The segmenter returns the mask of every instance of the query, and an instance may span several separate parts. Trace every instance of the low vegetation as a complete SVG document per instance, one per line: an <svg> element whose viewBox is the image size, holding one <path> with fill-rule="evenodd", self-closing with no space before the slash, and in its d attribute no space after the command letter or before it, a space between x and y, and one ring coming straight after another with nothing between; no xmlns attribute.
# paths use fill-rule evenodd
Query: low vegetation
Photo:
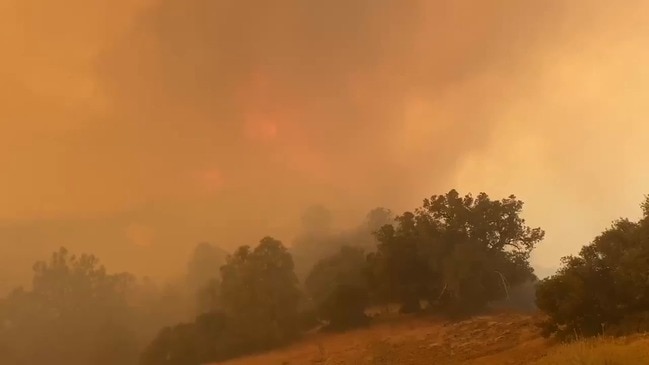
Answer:
<svg viewBox="0 0 649 365"><path fill-rule="evenodd" d="M538 361L533 363L533 365L644 365L648 363L649 355L649 339L645 338L615 339L616 338L600 338L593 340L584 340L554 348L548 354Z"/></svg>
<svg viewBox="0 0 649 365"><path fill-rule="evenodd" d="M187 273L181 284L160 287L148 280L139 280L127 273L109 273L92 254L76 256L63 249L35 265L32 288L19 288L0 301L0 346L3 362L12 365L47 363L71 365L83 364L200 365L299 344L307 333L319 328L335 332L360 331L374 337L370 307L381 308L396 304L401 314L420 313L419 322L435 321L434 332L394 343L379 336L366 345L365 357L352 361L373 364L382 362L412 364L447 359L487 364L493 356L520 356L520 363L563 364L573 360L580 364L599 364L601 359L620 357L627 365L643 354L636 342L605 340L566 345L547 352L538 334L567 341L601 335L619 336L649 330L649 198L643 206L645 216L636 222L621 218L576 255L564 258L557 274L539 282L530 265L529 256L545 235L542 229L528 226L521 217L523 202L512 196L495 201L485 194L463 196L453 190L424 200L421 207L394 217L388 209L373 209L364 224L349 232L333 233L326 210L311 209L304 219L305 231L290 250L275 238L265 237L254 247L242 246L229 255L208 243L199 244L188 262ZM543 322L532 316L488 318L479 315L495 308L532 312L538 307L545 315ZM324 359L328 350L319 345L317 353ZM532 343L536 351L524 351L525 343Z"/></svg>
<svg viewBox="0 0 649 365"><path fill-rule="evenodd" d="M511 288L535 279L528 260L531 252L544 236L542 229L528 227L520 216L524 204L513 196L499 200L492 200L485 194L461 196L453 190L444 195L436 195L424 200L422 207L397 216L392 224L375 225L392 215L387 209L374 209L368 216L368 226L376 225L375 248L368 248L364 240L362 247L338 243L339 248L314 263L304 282L304 295L300 291L292 255L279 241L266 237L255 249L245 246L235 252L221 269L221 282L214 290L219 303L213 307L223 313L223 325L218 326L217 333L205 333L212 341L201 342L195 339L201 318L190 324L164 330L145 352L142 363L146 365L171 364L170 359L182 358L182 354L188 354L184 361L189 364L221 359L273 348L289 343L300 335L301 303L309 303L326 329L341 331L364 325L370 321L365 311L370 304L379 305L398 301L402 313L420 312L425 302L430 313L465 316L485 310L489 302L509 297ZM322 243L331 238L329 218L325 211L319 208L310 210L304 220L312 241ZM214 348L222 333L227 333L228 340L222 340L218 352ZM297 253L309 246L303 235ZM205 343L208 348L196 348L196 342ZM314 239L314 233L321 233L323 240ZM352 235L338 235L339 243L342 237L349 239ZM177 346L170 342L175 338L181 345ZM237 345L221 346L223 341ZM207 354L197 358L196 353ZM170 354L171 348L179 351ZM332 248L318 248L324 251Z"/></svg>

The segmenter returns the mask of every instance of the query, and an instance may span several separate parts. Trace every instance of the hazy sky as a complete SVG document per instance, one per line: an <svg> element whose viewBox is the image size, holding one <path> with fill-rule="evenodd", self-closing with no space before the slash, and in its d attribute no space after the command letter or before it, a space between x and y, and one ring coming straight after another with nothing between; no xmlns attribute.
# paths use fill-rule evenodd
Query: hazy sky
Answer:
<svg viewBox="0 0 649 365"><path fill-rule="evenodd" d="M206 239L228 248L254 242L268 233L290 243L300 212L311 203L322 203L331 207L344 225L374 206L386 206L398 211L416 207L424 197L454 188L501 197L513 193L525 201L528 223L546 228L547 238L533 259L540 268L555 267L560 256L574 252L619 216L638 217L643 193L649 193L647 101L649 93L649 3L645 1L393 0L111 0L0 0L0 285L25 277L34 261L61 245L98 254L112 269L155 274L178 272L190 247Z"/></svg>

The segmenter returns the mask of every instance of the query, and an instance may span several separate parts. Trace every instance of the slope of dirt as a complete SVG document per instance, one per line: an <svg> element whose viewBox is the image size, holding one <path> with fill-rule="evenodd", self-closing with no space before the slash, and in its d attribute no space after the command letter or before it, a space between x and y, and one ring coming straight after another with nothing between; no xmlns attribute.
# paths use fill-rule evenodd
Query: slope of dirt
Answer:
<svg viewBox="0 0 649 365"><path fill-rule="evenodd" d="M267 353L229 361L222 364L238 365L358 364L376 365L383 364L426 365L430 364L443 365L459 364L488 365L526 364L542 358L550 347L540 336L536 324L537 318L529 315L503 313L477 317L457 322L452 322L424 317L399 318L377 323L368 328L337 334L313 334L290 346Z"/></svg>

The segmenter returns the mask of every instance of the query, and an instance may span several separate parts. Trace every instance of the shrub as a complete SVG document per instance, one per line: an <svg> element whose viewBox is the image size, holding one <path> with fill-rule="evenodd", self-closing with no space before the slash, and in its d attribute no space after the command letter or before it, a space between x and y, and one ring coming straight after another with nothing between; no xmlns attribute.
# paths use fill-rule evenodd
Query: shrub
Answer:
<svg viewBox="0 0 649 365"><path fill-rule="evenodd" d="M207 362L220 361L237 356L244 353L246 349L234 345L241 341L233 337L226 315L220 312L214 312L201 315L192 323L179 324L175 326L164 328L144 351L141 356L140 365L199 365Z"/></svg>
<svg viewBox="0 0 649 365"><path fill-rule="evenodd" d="M369 299L366 289L355 286L342 284L337 286L325 301L320 305L320 316L329 322L327 329L334 330L343 330L367 324L370 318L365 314L365 309L368 305Z"/></svg>

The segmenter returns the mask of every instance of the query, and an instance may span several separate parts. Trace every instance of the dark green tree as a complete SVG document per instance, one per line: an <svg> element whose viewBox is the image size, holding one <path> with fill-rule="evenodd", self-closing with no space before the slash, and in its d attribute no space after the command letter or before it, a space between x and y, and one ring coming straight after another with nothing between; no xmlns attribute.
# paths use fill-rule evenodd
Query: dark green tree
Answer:
<svg viewBox="0 0 649 365"><path fill-rule="evenodd" d="M346 284L339 284L333 290L319 306L320 315L329 322L326 329L333 330L345 330L367 324L370 318L366 315L365 311L369 303L369 297L366 288L354 285Z"/></svg>
<svg viewBox="0 0 649 365"><path fill-rule="evenodd" d="M235 346L236 340L231 336L232 332L228 330L228 319L222 312L212 312L199 315L193 323L184 323L162 329L151 343L146 347L141 356L140 365L199 365L228 359L243 353L242 349Z"/></svg>
<svg viewBox="0 0 649 365"><path fill-rule="evenodd" d="M523 202L512 196L499 200L492 200L485 194L460 196L454 189L444 195L436 195L424 200L423 206L413 213L407 212L396 218L396 225L386 225L376 233L379 243L377 253L369 258L373 266L373 283L380 292L394 294L402 304L402 311L410 312L419 310L421 300L462 313L480 310L490 301L507 296L509 287L533 279L533 271L529 264L529 257L536 244L543 239L544 233L540 228L530 228L521 217Z"/></svg>
<svg viewBox="0 0 649 365"><path fill-rule="evenodd" d="M318 305L324 302L327 297L340 285L346 285L358 287L367 290L366 256L362 248L348 246L344 246L335 254L321 260L314 266L305 281L305 290L307 294Z"/></svg>
<svg viewBox="0 0 649 365"><path fill-rule="evenodd" d="M268 348L284 343L296 337L299 330L298 305L301 296L291 256L281 242L266 236L254 250L247 246L241 247L230 256L221 270L220 300L227 315L232 319L238 333L236 337L244 339L248 346L255 348Z"/></svg>
<svg viewBox="0 0 649 365"><path fill-rule="evenodd" d="M368 259L372 266L372 277L373 289L382 296L383 300L388 301L397 300L401 302L401 311L406 313L420 310L420 299L426 298L431 290L428 286L437 282L428 264L430 254L422 244L432 244L424 238L424 225L419 225L414 214L407 212L396 218L397 226L386 225L377 232L377 238L379 242L377 252L369 256Z"/></svg>
<svg viewBox="0 0 649 365"><path fill-rule="evenodd" d="M308 296L314 303L321 318L330 322L330 327L339 329L346 328L366 322L365 309L369 302L367 266L364 249L356 247L343 246L338 253L319 261L312 269L305 282L305 289Z"/></svg>
<svg viewBox="0 0 649 365"><path fill-rule="evenodd" d="M562 266L556 274L542 281L537 289L537 306L549 316L544 328L547 335L555 334L560 337L585 336L596 335L605 332L615 334L649 329L649 259L649 218L647 209L648 203L642 205L645 215L639 222L633 222L627 219L620 219L590 243L582 248L577 256L569 256L562 259Z"/></svg>
<svg viewBox="0 0 649 365"><path fill-rule="evenodd" d="M141 365L179 364L196 365L219 361L252 352L271 348L288 342L296 337L301 329L298 307L301 298L291 256L281 242L266 236L254 249L248 246L242 246L229 256L220 271L221 282L213 281L212 285L217 286L219 309L209 311L200 315L192 323L184 323L163 329L141 355Z"/></svg>

